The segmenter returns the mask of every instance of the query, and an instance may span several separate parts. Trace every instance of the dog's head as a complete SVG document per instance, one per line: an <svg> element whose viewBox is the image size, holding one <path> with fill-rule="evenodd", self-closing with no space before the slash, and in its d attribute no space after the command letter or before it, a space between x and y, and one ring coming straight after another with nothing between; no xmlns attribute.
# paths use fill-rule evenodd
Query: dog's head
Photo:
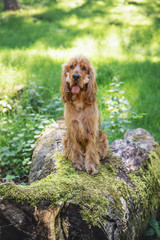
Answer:
<svg viewBox="0 0 160 240"><path fill-rule="evenodd" d="M95 98L97 86L96 85L96 77L94 69L92 65L88 59L86 57L82 56L78 56L73 58L67 63L63 64L62 79L61 87L62 99L66 102L70 102L72 101L72 97L74 94L77 95L82 93L83 91L84 95L84 100L88 103L92 103L92 102Z"/></svg>

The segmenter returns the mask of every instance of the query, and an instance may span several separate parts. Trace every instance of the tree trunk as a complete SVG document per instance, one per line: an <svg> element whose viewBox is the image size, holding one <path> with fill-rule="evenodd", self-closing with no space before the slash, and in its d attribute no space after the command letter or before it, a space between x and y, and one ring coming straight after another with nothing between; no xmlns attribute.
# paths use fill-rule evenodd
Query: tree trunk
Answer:
<svg viewBox="0 0 160 240"><path fill-rule="evenodd" d="M19 5L17 0L4 0L4 10L16 10L20 9Z"/></svg>
<svg viewBox="0 0 160 240"><path fill-rule="evenodd" d="M0 207L0 226L1 224L0 237L1 240L70 240L138 240L143 239L151 214L156 214L160 205L160 148L151 135L143 129L139 129L127 131L123 139L116 140L112 144L106 158L102 160L99 169L99 173L95 176L91 176L84 172L79 172L72 168L70 161L63 157L63 147L61 141L62 136L65 130L62 120L57 125L53 125L43 131L36 143L32 159L32 165L29 180L31 184L27 186L22 186L11 183L2 183L0 189L1 198Z"/></svg>

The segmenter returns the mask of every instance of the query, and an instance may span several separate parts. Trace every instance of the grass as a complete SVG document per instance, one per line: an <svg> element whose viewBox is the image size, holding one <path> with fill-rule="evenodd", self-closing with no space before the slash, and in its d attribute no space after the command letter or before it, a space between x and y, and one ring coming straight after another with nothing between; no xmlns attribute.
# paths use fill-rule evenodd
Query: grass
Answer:
<svg viewBox="0 0 160 240"><path fill-rule="evenodd" d="M42 1L36 0L18 0L23 11L11 12L0 12L0 71L1 119L0 123L2 130L0 136L0 144L3 149L8 146L14 137L21 133L22 129L27 129L28 138L20 140L26 142L33 139L34 132L44 119L50 120L58 118L62 113L60 101L55 99L54 96L60 96L59 92L61 69L61 65L71 57L78 54L83 54L90 58L97 71L98 93L98 100L102 118L107 111L108 106L101 103L101 96L108 96L108 90L112 88L111 84L116 77L118 82L123 82L118 91L126 91L125 98L129 101L133 111L138 115L145 112L147 114L141 118L136 117L132 124L126 122L126 127L141 127L147 129L160 143L160 113L159 109L160 97L160 83L159 79L160 73L160 37L160 17L159 13L160 1L139 0L135 1L106 0L100 1L82 0L76 1L67 1L63 0L57 1L46 0ZM8 148L8 150L0 150L1 155L0 158L3 164L3 176L7 174L13 174L14 163L11 168L10 162L16 158L17 150ZM29 92L24 91L21 96L15 99L15 94L14 87L21 84L25 84L26 89L30 89ZM110 140L123 136L121 132L112 135L114 136L109 135ZM35 121L30 120L30 114L39 114ZM52 99L54 104L52 111L48 110ZM56 112L55 107L58 101L61 110ZM21 105L21 111L17 106ZM34 98L31 97L33 91ZM17 140L13 140L15 145ZM0 6L2 10L2 2ZM31 156L31 148L29 153ZM17 175L17 171L13 175Z"/></svg>

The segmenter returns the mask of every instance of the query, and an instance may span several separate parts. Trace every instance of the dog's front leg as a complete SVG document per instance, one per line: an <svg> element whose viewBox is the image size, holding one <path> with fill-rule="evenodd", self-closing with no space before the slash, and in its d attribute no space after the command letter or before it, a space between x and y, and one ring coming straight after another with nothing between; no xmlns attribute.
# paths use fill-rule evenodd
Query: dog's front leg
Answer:
<svg viewBox="0 0 160 240"><path fill-rule="evenodd" d="M69 159L70 159L74 168L78 170L84 170L84 151L80 143L81 137L83 135L79 126L79 122L76 120L72 120L70 124L71 127L69 128L68 126L68 130L67 133L64 137L63 140L63 144L65 148L65 156Z"/></svg>
<svg viewBox="0 0 160 240"><path fill-rule="evenodd" d="M70 137L66 137L63 141L65 149L65 157L66 157L71 160L72 164L74 168L81 171L84 170L84 154L79 143L74 139L74 143L73 141Z"/></svg>
<svg viewBox="0 0 160 240"><path fill-rule="evenodd" d="M72 147L70 154L70 158L72 162L73 167L76 169L81 171L84 170L84 155L80 146L77 142L74 142L74 146L73 144Z"/></svg>
<svg viewBox="0 0 160 240"><path fill-rule="evenodd" d="M91 141L87 144L86 148L85 165L86 172L93 175L98 173L98 169L100 157L99 158L98 150L96 144L96 142L95 141Z"/></svg>
<svg viewBox="0 0 160 240"><path fill-rule="evenodd" d="M98 151L97 139L98 135L98 121L95 119L97 118L88 118L84 119L84 125L86 136L86 143L85 160L85 168L87 173L91 174L95 175L94 174L98 173L98 168L100 157Z"/></svg>

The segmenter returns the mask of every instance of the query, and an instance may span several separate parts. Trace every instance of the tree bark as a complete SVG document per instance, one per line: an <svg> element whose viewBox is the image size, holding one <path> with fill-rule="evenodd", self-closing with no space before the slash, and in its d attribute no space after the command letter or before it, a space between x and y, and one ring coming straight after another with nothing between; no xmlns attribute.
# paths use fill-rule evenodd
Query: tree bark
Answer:
<svg viewBox="0 0 160 240"><path fill-rule="evenodd" d="M63 157L62 135L65 131L63 121L59 121L57 125L53 125L43 131L36 143L32 159L32 165L29 180L31 184L27 186L21 186L10 183L3 183L0 187L1 200L0 205L0 224L1 228L0 235L0 240L12 240L16 239L31 240L114 240L138 240L143 239L151 214L156 214L159 208L160 204L160 148L151 135L143 129L137 129L125 132L124 139L120 139L113 142L106 158L102 160L98 175L91 176L84 172L79 172L73 169L69 161Z"/></svg>
<svg viewBox="0 0 160 240"><path fill-rule="evenodd" d="M20 9L19 5L17 0L4 0L4 10L16 10Z"/></svg>

